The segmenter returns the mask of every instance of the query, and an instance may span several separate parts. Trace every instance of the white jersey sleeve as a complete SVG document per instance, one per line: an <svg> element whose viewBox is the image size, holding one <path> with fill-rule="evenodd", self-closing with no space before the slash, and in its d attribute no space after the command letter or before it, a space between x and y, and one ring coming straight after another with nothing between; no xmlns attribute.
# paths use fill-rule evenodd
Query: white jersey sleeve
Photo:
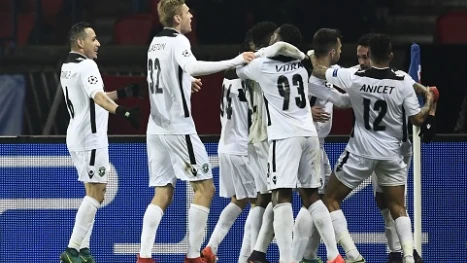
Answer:
<svg viewBox="0 0 467 263"><path fill-rule="evenodd" d="M327 81L337 87L342 88L345 92L351 85L353 76L357 69L353 68L328 68L325 73Z"/></svg>
<svg viewBox="0 0 467 263"><path fill-rule="evenodd" d="M93 60L88 59L82 62L82 71L80 75L80 79L82 84L83 89L88 97L94 99L94 96L99 92L104 92L104 86L102 78L97 65Z"/></svg>
<svg viewBox="0 0 467 263"><path fill-rule="evenodd" d="M318 98L325 101L328 101L341 108L347 108L351 107L351 104L350 99L348 94L344 94L339 92L333 88L326 88L322 86L314 84L315 83L309 83L309 91L310 95Z"/></svg>
<svg viewBox="0 0 467 263"><path fill-rule="evenodd" d="M414 89L412 85L416 82L406 81L409 87L407 90L408 93L405 98L403 104L403 106L406 112L407 116L413 116L419 113L420 111L420 105Z"/></svg>
<svg viewBox="0 0 467 263"><path fill-rule="evenodd" d="M237 76L242 79L251 79L253 80L257 78L261 72L261 66L264 60L264 58L257 58L248 64L243 66L237 67L236 72L237 72Z"/></svg>
<svg viewBox="0 0 467 263"><path fill-rule="evenodd" d="M191 62L197 62L196 57L192 54L191 50L191 46L189 40L185 37L179 37L178 41L174 43L174 53L175 59L178 64L182 69L186 71L186 65Z"/></svg>

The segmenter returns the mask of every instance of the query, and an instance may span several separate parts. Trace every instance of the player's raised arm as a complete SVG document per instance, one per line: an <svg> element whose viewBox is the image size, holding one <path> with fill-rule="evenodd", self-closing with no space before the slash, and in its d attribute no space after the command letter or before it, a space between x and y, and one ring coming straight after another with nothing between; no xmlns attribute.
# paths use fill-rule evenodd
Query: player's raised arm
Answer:
<svg viewBox="0 0 467 263"><path fill-rule="evenodd" d="M270 46L267 47L259 50L260 51L255 52L255 56L258 57L274 57L280 55L291 57L296 59L303 60L306 58L306 55L293 45L290 44L282 41L279 41Z"/></svg>
<svg viewBox="0 0 467 263"><path fill-rule="evenodd" d="M218 61L198 61L194 56L191 51L190 44L187 38L181 36L179 44L175 48L175 57L177 61L181 68L189 74L193 76L199 76L212 74L231 68L248 63L253 60L255 56L253 52L245 52L232 59L228 60Z"/></svg>

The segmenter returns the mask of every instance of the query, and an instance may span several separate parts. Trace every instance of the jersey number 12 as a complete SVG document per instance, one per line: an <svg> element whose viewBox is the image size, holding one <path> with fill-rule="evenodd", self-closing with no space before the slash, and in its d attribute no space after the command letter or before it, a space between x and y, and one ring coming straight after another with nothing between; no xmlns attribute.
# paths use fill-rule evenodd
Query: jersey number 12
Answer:
<svg viewBox="0 0 467 263"><path fill-rule="evenodd" d="M368 99L364 98L363 105L364 103L364 118L365 128L368 130L374 129L372 130L377 131L383 131L387 128L386 127L380 124L385 115L387 111L387 105L386 101L382 100L377 100L374 105L373 109L376 111L379 111L379 113L373 124L373 128L371 127L370 122L370 106L371 102L370 99Z"/></svg>

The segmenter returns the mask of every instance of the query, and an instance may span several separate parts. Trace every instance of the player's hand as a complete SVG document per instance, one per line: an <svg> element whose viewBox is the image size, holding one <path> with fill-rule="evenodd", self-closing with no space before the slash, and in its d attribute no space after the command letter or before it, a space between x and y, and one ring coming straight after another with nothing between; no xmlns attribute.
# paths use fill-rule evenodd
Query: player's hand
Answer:
<svg viewBox="0 0 467 263"><path fill-rule="evenodd" d="M424 123L421 125L420 130L419 136L421 137L421 141L425 143L427 143L431 142L435 134L435 116L431 115L428 115L428 116Z"/></svg>
<svg viewBox="0 0 467 263"><path fill-rule="evenodd" d="M143 91L142 90L138 84L132 83L122 88L117 90L117 95L119 99L123 98L132 97L144 97Z"/></svg>
<svg viewBox="0 0 467 263"><path fill-rule="evenodd" d="M255 59L255 54L252 52L245 52L241 54L243 58L245 63L249 63L253 60Z"/></svg>
<svg viewBox="0 0 467 263"><path fill-rule="evenodd" d="M195 78L192 80L192 84L191 89L192 93L195 93L200 91L202 86L202 84L201 79L197 79Z"/></svg>
<svg viewBox="0 0 467 263"><path fill-rule="evenodd" d="M438 87L432 86L430 87L428 87L431 92L433 95L433 102L437 102L439 98L439 92L437 88Z"/></svg>
<svg viewBox="0 0 467 263"><path fill-rule="evenodd" d="M116 109L116 110L115 114L120 116L128 120L132 126L136 129L139 129L140 125L140 116L141 118L140 108L139 106L132 108L128 109L122 106L118 106Z"/></svg>
<svg viewBox="0 0 467 263"><path fill-rule="evenodd" d="M313 121L322 123L326 122L330 120L330 114L325 111L323 107L318 106L314 106L311 108L312 112Z"/></svg>

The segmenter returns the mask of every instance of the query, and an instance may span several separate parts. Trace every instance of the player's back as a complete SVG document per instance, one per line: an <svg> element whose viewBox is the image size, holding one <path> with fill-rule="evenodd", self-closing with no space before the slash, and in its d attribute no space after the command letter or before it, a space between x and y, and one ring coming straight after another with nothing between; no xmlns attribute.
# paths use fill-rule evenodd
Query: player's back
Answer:
<svg viewBox="0 0 467 263"><path fill-rule="evenodd" d="M108 112L95 103L92 98L97 91L103 91L103 82L97 66L95 62L78 53L71 52L61 67L60 81L64 95L67 108L70 115L70 120L67 132L67 145L70 151L82 151L102 148L108 146L107 131L108 127Z"/></svg>
<svg viewBox="0 0 467 263"><path fill-rule="evenodd" d="M264 94L265 104L268 120L268 140L280 139L298 136L317 136L316 130L311 115L309 102L307 98L308 90L308 73L300 61L287 57L279 56L272 58L260 58L251 63L260 63L260 74L256 80L259 84Z"/></svg>
<svg viewBox="0 0 467 263"><path fill-rule="evenodd" d="M365 157L373 159L388 159L392 158L400 153L400 143L407 140L407 116L415 115L419 111L418 104L407 104L408 97L414 96L413 83L415 82L408 76L396 73L389 68L372 68L367 70L356 71L353 77L352 85L347 91L349 94L355 116L354 137L349 141L348 150ZM412 105L406 109L405 105Z"/></svg>
<svg viewBox="0 0 467 263"><path fill-rule="evenodd" d="M230 79L223 79L220 104L221 134L218 152L221 153L225 153L241 155L247 155L248 146L248 107L244 87L243 88L245 82L240 79L228 80Z"/></svg>
<svg viewBox="0 0 467 263"><path fill-rule="evenodd" d="M153 38L148 50L147 67L147 79L150 95L151 110L149 120L147 134L191 134L196 132L193 120L191 114L191 76L182 69L180 62L192 56L188 39L183 35L173 29L165 28Z"/></svg>
<svg viewBox="0 0 467 263"><path fill-rule="evenodd" d="M249 80L243 80L246 85L246 95L248 104L249 116L249 133L248 137L249 143L255 143L264 141L268 139L267 132L267 120L266 109L265 109L263 93L260 86L256 81L247 79Z"/></svg>

